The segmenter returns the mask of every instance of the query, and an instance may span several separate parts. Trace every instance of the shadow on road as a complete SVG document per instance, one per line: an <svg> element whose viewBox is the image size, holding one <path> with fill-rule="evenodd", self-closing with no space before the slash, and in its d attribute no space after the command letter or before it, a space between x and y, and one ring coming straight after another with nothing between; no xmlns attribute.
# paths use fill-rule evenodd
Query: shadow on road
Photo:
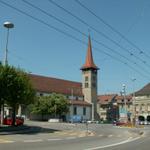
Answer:
<svg viewBox="0 0 150 150"><path fill-rule="evenodd" d="M4 135L15 134L31 134L46 133L53 133L57 131L61 131L59 130L48 128L47 128L36 126L31 126L33 125L29 126L27 125L23 125L21 126L1 126L0 129L0 135Z"/></svg>

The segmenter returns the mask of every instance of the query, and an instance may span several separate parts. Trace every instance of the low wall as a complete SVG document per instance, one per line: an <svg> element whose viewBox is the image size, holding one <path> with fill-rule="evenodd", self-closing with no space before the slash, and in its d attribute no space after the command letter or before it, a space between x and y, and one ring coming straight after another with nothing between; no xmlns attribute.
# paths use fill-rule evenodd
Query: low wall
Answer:
<svg viewBox="0 0 150 150"><path fill-rule="evenodd" d="M47 121L51 118L55 118L55 117L51 115L47 115L35 114L31 114L29 117L30 120L45 121Z"/></svg>

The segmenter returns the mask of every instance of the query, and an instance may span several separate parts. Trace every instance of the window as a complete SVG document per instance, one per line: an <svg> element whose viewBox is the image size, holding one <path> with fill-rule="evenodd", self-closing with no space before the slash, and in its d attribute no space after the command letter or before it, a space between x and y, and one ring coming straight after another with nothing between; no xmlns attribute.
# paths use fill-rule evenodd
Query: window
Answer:
<svg viewBox="0 0 150 150"><path fill-rule="evenodd" d="M85 83L85 88L88 88L89 87L88 83Z"/></svg>
<svg viewBox="0 0 150 150"><path fill-rule="evenodd" d="M77 107L74 107L73 112L74 115L77 115Z"/></svg>
<svg viewBox="0 0 150 150"><path fill-rule="evenodd" d="M83 115L86 115L86 107L83 107Z"/></svg>
<svg viewBox="0 0 150 150"><path fill-rule="evenodd" d="M40 93L40 96L43 96L43 93Z"/></svg>
<svg viewBox="0 0 150 150"><path fill-rule="evenodd" d="M92 84L93 89L94 88L96 88L96 83L94 81Z"/></svg>
<svg viewBox="0 0 150 150"><path fill-rule="evenodd" d="M96 76L95 76L92 77L94 82L96 80Z"/></svg>

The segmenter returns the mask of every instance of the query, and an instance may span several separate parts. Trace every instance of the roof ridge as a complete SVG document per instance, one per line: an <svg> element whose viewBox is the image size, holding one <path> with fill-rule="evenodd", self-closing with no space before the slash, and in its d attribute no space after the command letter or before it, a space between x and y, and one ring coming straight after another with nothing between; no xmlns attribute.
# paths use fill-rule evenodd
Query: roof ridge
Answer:
<svg viewBox="0 0 150 150"><path fill-rule="evenodd" d="M43 77L43 78L52 79L58 80L65 81L73 83L82 84L81 82L74 81L63 79L58 78L54 77L44 76L45 75L40 75L29 73L30 76Z"/></svg>

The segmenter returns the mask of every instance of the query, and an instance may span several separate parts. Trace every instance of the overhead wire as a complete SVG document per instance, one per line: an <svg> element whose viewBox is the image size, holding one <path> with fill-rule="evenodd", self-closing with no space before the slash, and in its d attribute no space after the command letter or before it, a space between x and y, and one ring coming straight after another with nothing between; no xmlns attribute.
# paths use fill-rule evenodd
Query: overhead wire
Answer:
<svg viewBox="0 0 150 150"><path fill-rule="evenodd" d="M122 49L128 52L130 56L132 56L136 58L136 59L141 61L143 63L148 67L150 68L150 65L146 63L146 61L137 56L132 53L134 52L132 52L118 43L118 42L115 41L108 36L102 32L98 30L89 24L79 17L75 15L63 7L52 0L49 0L47 1L61 9L76 19L82 23L90 28L94 31L102 36L116 45Z"/></svg>
<svg viewBox="0 0 150 150"><path fill-rule="evenodd" d="M102 32L96 29L92 26L90 25L82 19L79 17L75 15L63 7L58 4L52 0L48 0L50 3L56 6L64 11L79 21L93 30L97 33L101 35L107 39L108 40L112 42L120 48L128 52L130 55L131 56L135 57L138 61L140 61L146 65L144 66L148 66L146 67L150 68L150 66L147 62L146 64L146 61L137 56L132 53L134 52L129 51L129 50L118 43L112 39Z"/></svg>
<svg viewBox="0 0 150 150"><path fill-rule="evenodd" d="M142 54L149 59L150 59L150 55L149 55L140 48L126 37L120 32L107 22L102 18L101 17L97 15L91 10L81 2L78 0L73 0L80 5L80 6L86 10L91 14L94 16L101 22L108 27L114 32L120 36L120 37L126 41L136 49L139 51L139 54ZM144 60L143 63L146 63Z"/></svg>
<svg viewBox="0 0 150 150"><path fill-rule="evenodd" d="M60 33L64 34L64 35L69 37L85 45L87 45L87 43L83 41L68 33L60 29L55 27L40 19L29 14L24 11L13 6L1 0L0 1L0 3L10 8L15 10L20 13L38 22L43 24L52 29ZM116 57L112 55L111 55L108 53L97 48L93 47L93 48L99 52L101 52L117 61L118 61L129 67L129 68L133 70L142 76L148 79L149 81L149 77L139 71L127 63Z"/></svg>
<svg viewBox="0 0 150 150"><path fill-rule="evenodd" d="M69 37L85 45L87 45L87 43L83 41L68 33L64 31L62 31L62 30L55 27L40 19L29 14L24 11L17 8L1 0L0 1L0 3L10 8L11 8L24 15L31 18L32 19L45 25L48 27L49 27L60 33L64 34L64 35ZM120 60L117 58L102 50L99 50L100 53L100 51L106 55L115 59L119 61L123 61L121 60Z"/></svg>
<svg viewBox="0 0 150 150"><path fill-rule="evenodd" d="M81 34L86 37L88 37L88 35L84 33L77 28L76 28L60 19L44 10L37 6L36 6L33 4L25 0L22 0L23 2L35 9L43 13L49 17L50 17L65 25L70 28ZM149 74L150 72L149 72L146 70L141 66L135 62L131 60L127 57L121 54L117 51L116 50L109 47L103 43L94 39L93 37L92 40L101 45L107 49L110 49L108 50L112 51L121 57L127 60L133 64L136 65Z"/></svg>

